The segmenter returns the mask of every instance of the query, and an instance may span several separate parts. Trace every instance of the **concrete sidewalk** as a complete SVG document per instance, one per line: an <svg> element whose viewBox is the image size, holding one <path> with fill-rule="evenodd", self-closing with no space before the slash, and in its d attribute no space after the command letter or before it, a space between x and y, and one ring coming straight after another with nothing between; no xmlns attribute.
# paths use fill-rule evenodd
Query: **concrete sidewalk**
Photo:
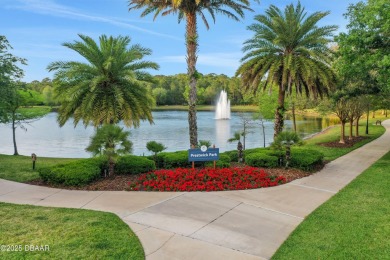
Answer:
<svg viewBox="0 0 390 260"><path fill-rule="evenodd" d="M215 192L161 192L73 191L34 186L0 179L0 201L14 203L58 207L81 208L112 212L121 217L137 234L144 248L147 259L203 259L269 259L277 249L302 220L316 208L331 197L377 160L390 150L390 119L383 123L387 130L385 134L376 140L326 165L324 169L317 173L281 186L252 190Z"/></svg>

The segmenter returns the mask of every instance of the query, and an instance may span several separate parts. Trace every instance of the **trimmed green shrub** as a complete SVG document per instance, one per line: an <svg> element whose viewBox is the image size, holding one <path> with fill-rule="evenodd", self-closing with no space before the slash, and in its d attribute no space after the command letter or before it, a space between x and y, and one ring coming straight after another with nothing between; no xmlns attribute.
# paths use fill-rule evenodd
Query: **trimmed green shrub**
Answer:
<svg viewBox="0 0 390 260"><path fill-rule="evenodd" d="M255 167L260 167L271 168L278 167L278 157L276 156L269 155L263 152L260 152L256 153L252 153L248 155L246 155L245 160L247 165Z"/></svg>
<svg viewBox="0 0 390 260"><path fill-rule="evenodd" d="M324 155L320 152L316 150L312 149L309 149L293 147L291 150L291 156L290 167L295 168L301 169L306 171L310 171L312 170L318 165L322 164L323 162Z"/></svg>
<svg viewBox="0 0 390 260"><path fill-rule="evenodd" d="M222 153L219 155L219 159L220 160L216 161L216 167L219 168L225 168L230 167L230 157L227 155ZM214 166L213 161L209 161L211 162L206 162L205 165L207 167L212 167Z"/></svg>
<svg viewBox="0 0 390 260"><path fill-rule="evenodd" d="M178 152L173 152L167 153L169 152L163 152L157 155L157 158L156 163L158 168L164 168L168 169L170 168L187 167L191 166L191 164L188 160L188 151L176 151Z"/></svg>
<svg viewBox="0 0 390 260"><path fill-rule="evenodd" d="M153 160L150 160L146 157L137 156L131 155L127 155L129 156L123 156L118 159L115 165L115 174L131 174L146 173L151 171L155 169L155 164Z"/></svg>
<svg viewBox="0 0 390 260"><path fill-rule="evenodd" d="M42 180L49 183L58 184L62 184L68 186L80 186L88 184L97 179L101 176L100 160L92 159L84 159L75 161L69 163L56 165L51 167L42 167L39 171L40 176Z"/></svg>
<svg viewBox="0 0 390 260"><path fill-rule="evenodd" d="M221 155L223 154L229 156L230 160L230 162L238 162L238 154L237 150L234 150L230 151L224 151L226 152L219 154Z"/></svg>

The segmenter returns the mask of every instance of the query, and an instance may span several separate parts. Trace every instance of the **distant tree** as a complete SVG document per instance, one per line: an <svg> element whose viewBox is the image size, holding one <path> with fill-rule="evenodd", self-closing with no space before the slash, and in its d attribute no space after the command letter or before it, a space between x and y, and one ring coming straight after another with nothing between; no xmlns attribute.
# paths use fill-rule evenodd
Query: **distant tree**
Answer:
<svg viewBox="0 0 390 260"><path fill-rule="evenodd" d="M200 147L204 145L205 146L208 148L211 146L211 141L207 140L199 140L198 147Z"/></svg>
<svg viewBox="0 0 390 260"><path fill-rule="evenodd" d="M18 127L24 130L27 130L26 124L27 125L40 118L49 112L49 109L39 110L30 110L26 111L21 108L35 103L37 98L31 93L22 88L21 84L14 83L11 84L12 88L8 90L7 97L3 105L3 111L0 117L0 123L10 124L11 125L13 140L14 151L14 155L19 155L16 140L16 130ZM37 93L34 91L30 91L32 92Z"/></svg>
<svg viewBox="0 0 390 260"><path fill-rule="evenodd" d="M160 87L152 90L152 93L156 101L156 105L165 105L167 102L168 91L165 89Z"/></svg>
<svg viewBox="0 0 390 260"><path fill-rule="evenodd" d="M148 141L146 145L147 150L154 153L154 159L156 163L157 158L157 154L168 148L161 143L159 143L155 141Z"/></svg>
<svg viewBox="0 0 390 260"><path fill-rule="evenodd" d="M18 67L20 65L26 65L26 60L13 55L8 51L12 48L5 36L0 35L0 123L11 124L13 136L14 155L18 155L17 143L16 142L16 131L17 127L21 127L22 129L26 129L25 125L29 123L33 120L42 116L46 113L26 112L21 110L21 106L32 105L36 100L36 94L31 91L25 91L25 86L19 82L23 75L23 70Z"/></svg>
<svg viewBox="0 0 390 260"><path fill-rule="evenodd" d="M23 70L18 66L22 65L26 65L26 60L15 56L10 53L12 47L5 36L0 35L0 93L0 120L5 120L8 114L8 104L10 99L13 95L15 90L15 82L19 80L23 77Z"/></svg>
<svg viewBox="0 0 390 260"><path fill-rule="evenodd" d="M109 176L113 176L115 174L114 170L117 159L120 155L128 154L132 152L132 142L128 139L130 132L122 130L124 129L116 125L106 124L99 128L98 128L94 136L91 138L89 146L86 149L86 151L90 152L95 156L100 156L102 155L107 158L109 166Z"/></svg>
<svg viewBox="0 0 390 260"><path fill-rule="evenodd" d="M340 33L336 39L338 46L338 57L337 68L344 80L348 83L352 83L366 93L382 91L386 89L390 89L390 78L389 74L390 66L390 6L388 0L370 0L366 1L361 1L355 4L349 5L348 11L345 15L349 22L347 26L348 31Z"/></svg>
<svg viewBox="0 0 390 260"><path fill-rule="evenodd" d="M259 15L255 17L256 22L247 28L254 32L254 36L245 42L242 50L246 53L242 60L242 65L238 68L236 75L241 77L246 88L255 91L260 88L266 89L271 88L275 83L278 87L278 105L275 112L274 138L282 131L284 124L285 96L292 93L294 88L295 93L310 95L315 98L327 94L328 90L334 88L336 76L330 66L331 58L331 52L328 46L332 39L330 37L338 26L326 26L320 27L316 24L330 12L318 12L308 15L299 2L295 8L293 4L286 6L284 12L272 4L266 11L264 15Z"/></svg>
<svg viewBox="0 0 390 260"><path fill-rule="evenodd" d="M82 41L76 41L72 43L63 43L64 46L78 53L89 62L87 63L73 61L69 62L58 61L51 63L48 67L48 71L55 71L54 80L57 96L62 105L59 109L58 120L61 127L72 117L75 125L81 120L85 125L92 124L96 126L104 124L115 124L121 121L127 126L139 127L140 120L147 120L153 123L151 109L154 103L152 96L145 88L145 84L153 81L152 76L144 70L151 69L158 69L159 67L156 63L142 60L144 57L151 54L151 50L138 45L129 46L130 38L121 36L115 37L103 35L99 37L99 44L87 36L79 35Z"/></svg>

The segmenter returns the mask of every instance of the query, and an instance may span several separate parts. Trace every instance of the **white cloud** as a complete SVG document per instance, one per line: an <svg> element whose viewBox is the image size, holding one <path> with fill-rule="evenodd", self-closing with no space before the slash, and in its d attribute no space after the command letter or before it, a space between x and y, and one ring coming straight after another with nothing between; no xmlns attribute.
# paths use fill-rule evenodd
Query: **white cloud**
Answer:
<svg viewBox="0 0 390 260"><path fill-rule="evenodd" d="M146 23L140 19L136 20L119 19L115 18L95 15L88 14L72 8L62 5L58 4L52 0L16 0L7 5L6 4L6 8L13 9L24 10L24 11L65 18L106 23L123 28L127 28L143 32L149 34L181 41L184 39L167 34L160 33L137 26L129 23Z"/></svg>

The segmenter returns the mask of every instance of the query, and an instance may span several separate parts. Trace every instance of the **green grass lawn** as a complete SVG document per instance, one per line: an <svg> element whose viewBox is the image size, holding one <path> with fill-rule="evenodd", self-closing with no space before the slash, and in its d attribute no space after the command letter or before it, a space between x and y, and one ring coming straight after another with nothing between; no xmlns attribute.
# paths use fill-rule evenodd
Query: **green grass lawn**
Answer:
<svg viewBox="0 0 390 260"><path fill-rule="evenodd" d="M77 209L52 208L23 205L17 205L5 203L0 203L0 245L21 245L23 250L19 252L5 251L3 246L0 252L0 259L131 259L133 260L145 258L143 249L138 239L126 224L116 215L109 213ZM42 246L49 245L49 251L25 251L25 245Z"/></svg>
<svg viewBox="0 0 390 260"><path fill-rule="evenodd" d="M383 157L328 201L322 205L306 218L297 228L284 243L275 254L272 259L390 259L390 152Z"/></svg>
<svg viewBox="0 0 390 260"><path fill-rule="evenodd" d="M305 147L311 148L319 151L323 153L325 157L324 158L327 162L335 159L348 153L368 143L382 135L385 131L384 127L380 126L372 125L375 121L371 119L369 122L369 133L367 136L365 133L365 123L361 122L359 125L359 132L360 136L364 136L368 138L356 144L352 147L348 148L336 148L321 146L317 144L322 143L336 141L340 140L340 134L341 126L338 125L330 129L323 133L305 141ZM349 126L346 126L345 131L348 136L349 130Z"/></svg>
<svg viewBox="0 0 390 260"><path fill-rule="evenodd" d="M33 106L31 107L22 107L18 109L18 113L19 112L23 114L28 114L38 116L43 116L51 112L52 110L52 108L48 106Z"/></svg>
<svg viewBox="0 0 390 260"><path fill-rule="evenodd" d="M4 155L0 154L0 178L20 182L25 182L40 178L37 169L42 166L54 165L59 163L68 162L77 159L59 158L50 158L38 157L36 164L36 169L32 171L32 162L31 157L27 156L22 156Z"/></svg>

